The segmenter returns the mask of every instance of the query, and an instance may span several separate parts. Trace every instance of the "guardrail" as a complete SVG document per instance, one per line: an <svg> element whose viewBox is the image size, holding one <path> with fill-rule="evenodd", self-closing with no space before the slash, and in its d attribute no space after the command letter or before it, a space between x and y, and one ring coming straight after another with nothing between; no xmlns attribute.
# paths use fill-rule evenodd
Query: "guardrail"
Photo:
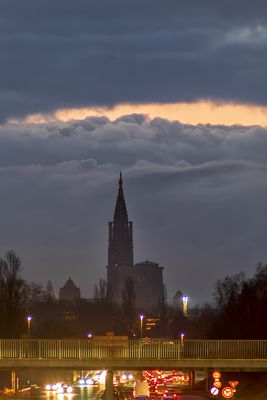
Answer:
<svg viewBox="0 0 267 400"><path fill-rule="evenodd" d="M108 359L162 359L166 360L189 359L267 359L267 340L185 340L182 342L178 340L149 339L124 341L120 344L118 341L114 344L106 340L97 341L91 340L61 339L63 340L43 339L39 340L31 339L0 339L0 359Z"/></svg>

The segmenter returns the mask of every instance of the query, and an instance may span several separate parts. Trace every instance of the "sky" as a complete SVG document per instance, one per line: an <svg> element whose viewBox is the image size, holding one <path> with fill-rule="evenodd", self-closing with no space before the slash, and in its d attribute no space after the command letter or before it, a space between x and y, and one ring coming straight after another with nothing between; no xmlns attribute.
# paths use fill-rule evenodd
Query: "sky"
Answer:
<svg viewBox="0 0 267 400"><path fill-rule="evenodd" d="M70 276L86 297L92 297L95 282L106 277L107 251L107 222L112 220L118 187L118 172L122 171L129 218L134 222L134 251L135 263L147 259L164 266L164 280L170 302L177 289L189 296L192 305L212 300L215 281L244 270L248 278L254 274L257 262L267 262L267 157L267 45L267 0L89 0L0 0L0 255L13 248L22 259L24 279L45 284L49 278L57 291Z"/></svg>

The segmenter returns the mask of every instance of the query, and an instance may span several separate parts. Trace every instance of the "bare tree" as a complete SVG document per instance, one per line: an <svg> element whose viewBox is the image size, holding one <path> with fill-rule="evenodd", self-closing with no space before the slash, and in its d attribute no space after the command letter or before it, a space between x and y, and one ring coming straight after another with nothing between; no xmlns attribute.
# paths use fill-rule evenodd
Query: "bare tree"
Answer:
<svg viewBox="0 0 267 400"><path fill-rule="evenodd" d="M0 258L0 307L2 324L1 335L8 338L19 337L23 330L23 325L25 314L25 307L27 300L27 285L20 275L21 267L21 261L14 251L10 250L6 254L4 258Z"/></svg>
<svg viewBox="0 0 267 400"><path fill-rule="evenodd" d="M99 283L94 285L94 301L100 303L111 303L112 301L112 292L110 287L105 279L99 279Z"/></svg>
<svg viewBox="0 0 267 400"><path fill-rule="evenodd" d="M54 300L55 298L55 294L53 286L51 280L48 280L46 288L47 295L49 299Z"/></svg>
<svg viewBox="0 0 267 400"><path fill-rule="evenodd" d="M243 285L245 280L245 276L243 272L234 275L225 277L224 280L218 280L215 284L215 289L214 296L217 307L221 308L225 308L228 304L236 302L242 290Z"/></svg>

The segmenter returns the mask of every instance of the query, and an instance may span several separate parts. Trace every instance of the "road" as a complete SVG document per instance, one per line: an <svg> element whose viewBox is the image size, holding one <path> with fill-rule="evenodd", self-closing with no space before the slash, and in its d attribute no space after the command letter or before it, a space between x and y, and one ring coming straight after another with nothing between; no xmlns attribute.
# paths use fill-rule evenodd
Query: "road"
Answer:
<svg viewBox="0 0 267 400"><path fill-rule="evenodd" d="M16 397L7 397L6 400L19 400L17 399L24 400L99 400L99 397L103 389L100 385L96 387L74 387L73 394L52 394L48 393L44 390L28 391L30 392L21 393ZM202 396L188 395L179 395L177 400L207 400L207 398ZM127 390L119 390L120 400L132 400L132 395L131 391Z"/></svg>

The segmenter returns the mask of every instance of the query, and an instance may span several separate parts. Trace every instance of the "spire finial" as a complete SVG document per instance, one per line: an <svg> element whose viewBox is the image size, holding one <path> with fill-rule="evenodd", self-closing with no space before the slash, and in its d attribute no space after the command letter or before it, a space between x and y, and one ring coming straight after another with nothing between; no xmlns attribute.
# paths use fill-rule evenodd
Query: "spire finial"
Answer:
<svg viewBox="0 0 267 400"><path fill-rule="evenodd" d="M119 185L120 189L122 186L122 182L123 184L122 177L122 172L120 171Z"/></svg>

